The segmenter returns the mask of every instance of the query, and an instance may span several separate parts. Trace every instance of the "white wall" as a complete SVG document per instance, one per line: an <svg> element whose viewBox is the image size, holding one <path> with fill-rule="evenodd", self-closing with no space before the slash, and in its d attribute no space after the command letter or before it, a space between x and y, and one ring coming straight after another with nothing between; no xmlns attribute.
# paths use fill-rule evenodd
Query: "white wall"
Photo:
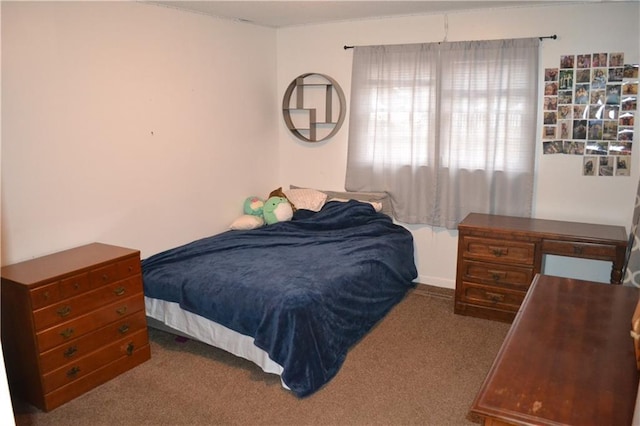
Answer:
<svg viewBox="0 0 640 426"><path fill-rule="evenodd" d="M2 261L3 265L95 241L141 249L144 256L220 231L242 212L242 203L248 195L266 194L277 185L277 122L281 117L276 107L276 30L135 2L2 2Z"/></svg>
<svg viewBox="0 0 640 426"><path fill-rule="evenodd" d="M278 30L278 93L282 94L291 80L300 74L314 72L327 74L338 81L348 98L350 89L352 50L344 50L343 45L364 45L431 42L471 40L531 37L558 34L558 40L547 40L542 43L541 72L546 67L557 67L561 54L578 54L600 52L625 52L626 63L638 63L640 56L640 2L608 2L600 4L499 9L484 11L471 11L441 15L429 15L295 27ZM542 156L540 143L538 148L534 203L534 217L629 226L640 168L639 149L634 149L631 177L581 177L581 158L577 156ZM341 131L330 140L315 144L300 142L293 137L281 122L279 136L281 164L280 179L282 183L343 191L347 150L348 110L347 117ZM422 226L408 226L415 238L419 282L450 288L455 288L457 232ZM547 273L580 277L609 282L610 265L603 262L593 263L562 258L547 261ZM639 127L636 119L636 145L640 139Z"/></svg>

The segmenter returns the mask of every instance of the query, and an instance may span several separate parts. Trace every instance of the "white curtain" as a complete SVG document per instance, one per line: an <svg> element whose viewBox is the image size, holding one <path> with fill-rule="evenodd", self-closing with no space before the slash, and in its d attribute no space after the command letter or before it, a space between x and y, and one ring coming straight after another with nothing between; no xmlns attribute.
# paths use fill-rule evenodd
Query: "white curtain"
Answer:
<svg viewBox="0 0 640 426"><path fill-rule="evenodd" d="M530 216L531 212L537 116L539 39L528 39L354 47L346 187L349 191L386 191L391 195L395 217L401 222L426 224L454 229L469 212Z"/></svg>

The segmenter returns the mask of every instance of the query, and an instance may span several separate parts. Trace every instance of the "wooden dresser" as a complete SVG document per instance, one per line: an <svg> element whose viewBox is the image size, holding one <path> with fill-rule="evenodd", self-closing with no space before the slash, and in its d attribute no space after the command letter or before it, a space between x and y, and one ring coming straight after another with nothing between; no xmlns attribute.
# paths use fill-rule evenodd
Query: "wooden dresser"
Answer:
<svg viewBox="0 0 640 426"><path fill-rule="evenodd" d="M1 287L1 321L2 343L10 389L13 394L24 399L44 411L49 411L149 359L150 353L145 315L139 251L100 243L94 243L31 260L3 267Z"/></svg>
<svg viewBox="0 0 640 426"><path fill-rule="evenodd" d="M565 278L536 275L520 311L517 315L490 370L471 407L472 416L482 418L484 426L513 425L573 425L577 426L590 425L632 426L639 380L633 340L630 334L632 318L638 302L639 292L635 287L619 286Z"/></svg>
<svg viewBox="0 0 640 426"><path fill-rule="evenodd" d="M549 254L607 261L612 262L611 283L621 283L627 243L627 236L625 227L560 221L471 213L459 225L458 252L455 303L455 313L508 322L513 321L534 276L542 272L544 255Z"/></svg>

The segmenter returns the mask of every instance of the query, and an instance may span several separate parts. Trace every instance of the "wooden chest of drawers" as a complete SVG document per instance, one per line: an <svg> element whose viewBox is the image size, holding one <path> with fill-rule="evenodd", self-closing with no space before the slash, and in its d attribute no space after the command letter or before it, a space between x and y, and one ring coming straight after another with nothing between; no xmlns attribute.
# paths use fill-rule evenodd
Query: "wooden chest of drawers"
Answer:
<svg viewBox="0 0 640 426"><path fill-rule="evenodd" d="M611 282L620 284L627 242L625 227L480 214L472 213L459 224L458 252L455 303L455 313L508 322L513 321L535 275L543 271L543 255L548 254L611 261L612 265Z"/></svg>
<svg viewBox="0 0 640 426"><path fill-rule="evenodd" d="M145 315L139 251L99 243L95 243L8 266L2 267L1 308L2 345L11 392L45 411L51 410L149 359L150 353Z"/></svg>

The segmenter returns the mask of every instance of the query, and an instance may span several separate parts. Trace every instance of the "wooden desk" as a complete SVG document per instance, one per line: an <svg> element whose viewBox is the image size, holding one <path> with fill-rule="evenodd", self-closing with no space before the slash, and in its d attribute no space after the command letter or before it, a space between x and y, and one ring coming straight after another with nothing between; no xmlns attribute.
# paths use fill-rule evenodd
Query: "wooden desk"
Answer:
<svg viewBox="0 0 640 426"><path fill-rule="evenodd" d="M471 413L482 417L485 425L631 425L639 379L631 333L631 321L638 299L638 289L564 278L537 275L525 300L471 408Z"/></svg>
<svg viewBox="0 0 640 426"><path fill-rule="evenodd" d="M572 222L471 213L458 226L459 234L455 303L455 313L509 322L513 320L535 274L542 273L544 255L549 254L607 261L612 262L611 283L619 284L622 280L628 236L625 227Z"/></svg>

